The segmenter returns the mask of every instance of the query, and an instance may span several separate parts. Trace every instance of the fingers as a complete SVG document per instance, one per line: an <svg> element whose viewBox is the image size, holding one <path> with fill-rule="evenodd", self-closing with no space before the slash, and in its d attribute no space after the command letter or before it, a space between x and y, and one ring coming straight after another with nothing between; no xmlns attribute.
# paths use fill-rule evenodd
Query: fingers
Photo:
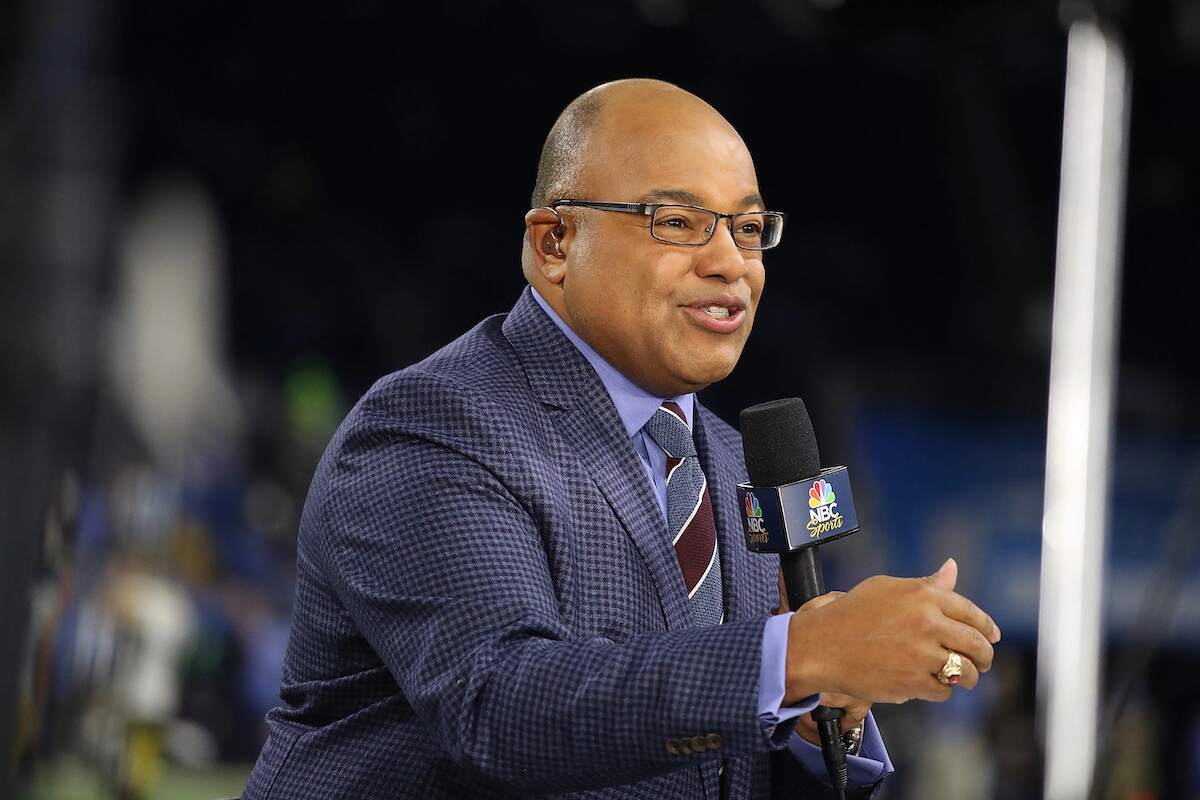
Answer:
<svg viewBox="0 0 1200 800"><path fill-rule="evenodd" d="M828 692L824 692L819 695L818 702L820 705L832 708L841 708L845 709L850 706L864 704L864 702L852 696L840 693Z"/></svg>
<svg viewBox="0 0 1200 800"><path fill-rule="evenodd" d="M846 716L853 716L860 722L871 708L871 703L856 697L839 693L820 693L818 701L820 705L833 708L841 708L846 712Z"/></svg>
<svg viewBox="0 0 1200 800"><path fill-rule="evenodd" d="M826 707L843 709L844 713L840 721L840 727L843 732L848 732L863 722L871 707L871 703L852 696L836 693L822 693L819 698L819 704Z"/></svg>
<svg viewBox="0 0 1200 800"><path fill-rule="evenodd" d="M845 594L845 592L837 591L833 591L820 595L811 599L801 606L800 611L811 610L827 605Z"/></svg>
<svg viewBox="0 0 1200 800"><path fill-rule="evenodd" d="M936 589L942 590L942 605L944 613L976 628L991 642L999 642L1000 632L993 619L968 599L954 592L958 576L958 567L954 558L948 558L935 573L923 579Z"/></svg>
<svg viewBox="0 0 1200 800"><path fill-rule="evenodd" d="M961 667L962 671L959 679L956 684L950 684L950 689L959 688L970 690L977 686L980 678L980 671L975 664L968 657L964 656L960 653L961 659ZM947 659L949 650L943 656L934 673L936 679Z"/></svg>
<svg viewBox="0 0 1200 800"><path fill-rule="evenodd" d="M834 591L818 596L811 599L801 606L801 610L818 608L845 594L845 592L837 591ZM785 613L791 610L789 605L786 587L781 569L778 577L779 599L779 604L776 613Z"/></svg>
<svg viewBox="0 0 1200 800"><path fill-rule="evenodd" d="M972 660L963 656L962 661L962 674L958 683L954 688L963 688L968 690L972 690L977 686L980 679L980 671Z"/></svg>
<svg viewBox="0 0 1200 800"><path fill-rule="evenodd" d="M980 673L989 671L994 657L993 644L999 642L1001 635L999 628L991 617L967 598L951 590L938 593L939 604L946 619L939 633L940 642L945 649L959 653L963 658L963 673L957 685L969 689L977 685ZM929 579L932 585L940 589L952 588L957 577L957 564L949 558L939 571Z"/></svg>
<svg viewBox="0 0 1200 800"><path fill-rule="evenodd" d="M994 643L1000 641L1000 630L989 615L965 597L956 593L949 592L941 595L940 604L945 615L953 619L970 626L982 634L989 642Z"/></svg>
<svg viewBox="0 0 1200 800"><path fill-rule="evenodd" d="M843 706L845 713L841 720L841 730L846 733L855 728L864 721L872 705L856 699L852 699L855 701L846 704Z"/></svg>
<svg viewBox="0 0 1200 800"><path fill-rule="evenodd" d="M994 650L992 645L977 629L947 618L938 633L939 642L945 649L957 652L972 663L981 672L989 671L993 662Z"/></svg>
<svg viewBox="0 0 1200 800"><path fill-rule="evenodd" d="M944 702L952 696L953 691L953 687L948 685L942 684L932 673L928 678L928 680L923 682L916 697L918 699L934 702Z"/></svg>

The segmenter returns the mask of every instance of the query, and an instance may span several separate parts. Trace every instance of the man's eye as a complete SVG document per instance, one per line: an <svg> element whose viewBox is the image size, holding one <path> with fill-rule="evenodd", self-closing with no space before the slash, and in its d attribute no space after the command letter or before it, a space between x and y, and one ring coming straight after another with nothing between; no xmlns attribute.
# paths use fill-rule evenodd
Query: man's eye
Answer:
<svg viewBox="0 0 1200 800"><path fill-rule="evenodd" d="M763 228L761 222L744 222L739 227L740 231L745 234L756 235L761 234Z"/></svg>
<svg viewBox="0 0 1200 800"><path fill-rule="evenodd" d="M687 228L691 227L690 222L687 218L679 216L672 216L658 219L657 224L664 227L681 228Z"/></svg>

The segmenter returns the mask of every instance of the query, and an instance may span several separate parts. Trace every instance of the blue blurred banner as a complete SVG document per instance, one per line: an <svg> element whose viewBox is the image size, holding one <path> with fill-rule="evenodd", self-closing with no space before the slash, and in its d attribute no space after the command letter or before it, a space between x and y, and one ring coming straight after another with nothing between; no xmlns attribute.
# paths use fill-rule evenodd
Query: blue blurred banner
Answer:
<svg viewBox="0 0 1200 800"><path fill-rule="evenodd" d="M857 465L861 523L882 555L884 571L914 576L931 572L946 556L955 556L961 567L960 587L998 620L1007 637L1034 639L1037 628L1045 449L1044 429L1029 424L982 420L945 420L929 415L874 412L862 415L855 426L861 439L855 444L865 463ZM1200 445L1193 441L1118 434L1114 472L1112 518L1108 538L1105 594L1107 634L1121 639L1130 635L1150 590L1159 579L1168 527L1184 501L1185 482L1200 457ZM1200 579L1193 564L1172 564L1187 575L1165 635L1175 643L1200 649Z"/></svg>

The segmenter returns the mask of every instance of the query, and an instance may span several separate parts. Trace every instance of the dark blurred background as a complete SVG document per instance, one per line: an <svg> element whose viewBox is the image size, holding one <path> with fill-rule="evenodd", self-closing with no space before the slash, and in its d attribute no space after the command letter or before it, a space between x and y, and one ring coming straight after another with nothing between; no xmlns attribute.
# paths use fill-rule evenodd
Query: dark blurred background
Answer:
<svg viewBox="0 0 1200 800"><path fill-rule="evenodd" d="M1034 682L1047 385L1067 18L1084 6L1049 2L886 3L845 0L391 3L9 1L0 5L0 510L8 523L0 576L0 741L18 769L7 794L25 798L191 798L238 792L263 740L262 716L275 701L290 615L297 517L316 460L338 420L377 377L424 357L489 314L507 311L520 292L519 245L542 139L563 105L591 85L640 75L673 81L715 104L748 141L768 203L790 214L783 244L769 256L765 299L742 364L703 399L731 423L747 404L790 394L806 398L828 462L851 465L867 530L826 555L829 585L845 589L871 573L926 574L952 554L964 568L959 588L993 613L1006 633L991 677L947 705L877 709L896 768L886 798L1036 798L1042 793ZM1200 373L1200 2L1130 0L1097 9L1124 37L1134 75L1110 556L1100 790L1102 798L1200 798L1200 586L1194 549L1200 418L1195 412Z"/></svg>

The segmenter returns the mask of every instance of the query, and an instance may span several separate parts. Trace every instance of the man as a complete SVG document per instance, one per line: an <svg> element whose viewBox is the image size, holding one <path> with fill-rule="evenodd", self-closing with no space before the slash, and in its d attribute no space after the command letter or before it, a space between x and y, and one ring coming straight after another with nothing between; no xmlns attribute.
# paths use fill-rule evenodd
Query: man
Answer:
<svg viewBox="0 0 1200 800"><path fill-rule="evenodd" d="M693 393L731 372L748 336L764 284L762 249L777 242L782 219L765 212L752 161L737 132L707 103L667 83L637 80L605 84L574 100L555 124L543 150L522 253L528 287L509 315L490 318L436 354L377 383L346 418L319 465L303 514L299 543L297 602L279 706L268 717L270 735L247 787L246 798L506 798L538 795L617 798L830 797L809 712L818 701L847 707L846 732L866 723L862 753L850 756L855 795L867 796L891 767L867 711L870 702L947 698L952 689L936 677L954 652L963 654L961 685L971 687L988 668L999 633L988 616L952 591L957 567L950 561L931 579L872 578L841 597L822 597L795 614L778 614L778 557L752 554L743 547L733 486L746 478L739 435L696 402Z"/></svg>

